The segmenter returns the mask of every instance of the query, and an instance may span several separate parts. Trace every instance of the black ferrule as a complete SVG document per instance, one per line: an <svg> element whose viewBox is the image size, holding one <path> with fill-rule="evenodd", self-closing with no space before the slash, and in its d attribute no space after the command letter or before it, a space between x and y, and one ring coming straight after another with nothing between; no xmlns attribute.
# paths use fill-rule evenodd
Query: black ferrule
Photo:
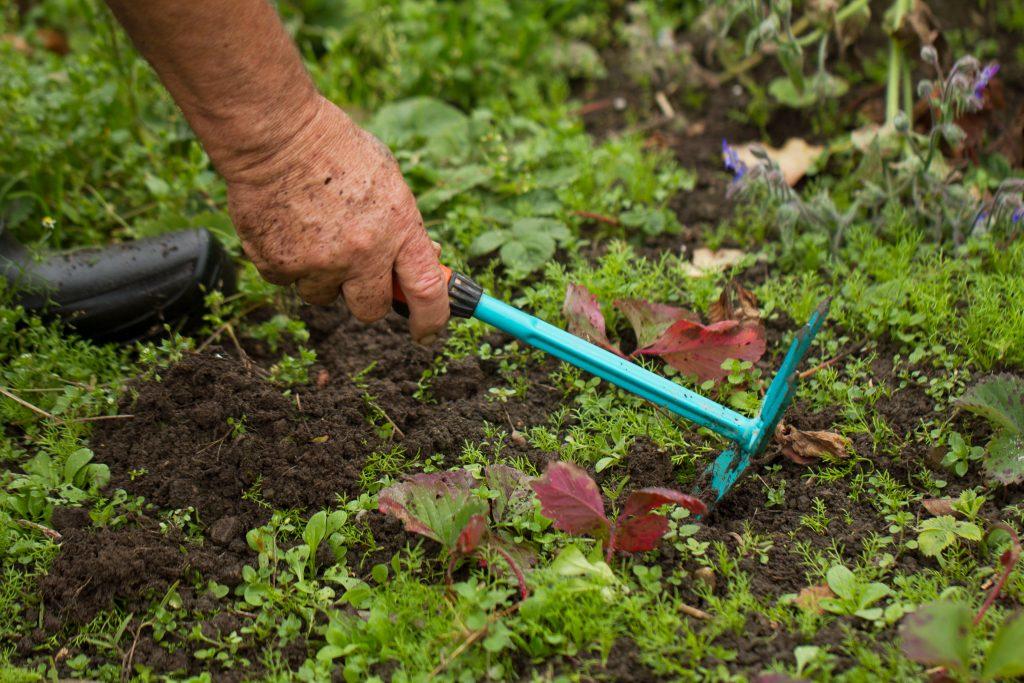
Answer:
<svg viewBox="0 0 1024 683"><path fill-rule="evenodd" d="M449 283L448 291L450 300L450 307L451 315L455 317L468 318L472 317L483 293L482 288L471 279L453 270Z"/></svg>

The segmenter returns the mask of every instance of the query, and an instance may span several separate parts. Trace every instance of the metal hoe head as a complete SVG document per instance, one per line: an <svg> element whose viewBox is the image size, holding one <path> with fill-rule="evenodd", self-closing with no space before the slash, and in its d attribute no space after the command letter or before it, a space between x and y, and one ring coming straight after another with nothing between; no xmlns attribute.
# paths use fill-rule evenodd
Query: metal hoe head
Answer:
<svg viewBox="0 0 1024 683"><path fill-rule="evenodd" d="M780 368L766 393L757 416L748 420L744 437L736 441L734 448L723 451L706 469L697 486L697 493L702 499L711 503L709 507L726 495L731 488L749 467L754 457L763 451L773 436L776 427L794 395L798 378L798 370L822 324L827 314L830 301L826 300L820 304L810 320L795 337Z"/></svg>
<svg viewBox="0 0 1024 683"><path fill-rule="evenodd" d="M460 315L474 317L550 354L657 404L734 442L735 446L719 455L702 477L697 492L710 507L725 495L749 466L754 456L766 446L780 418L794 394L798 368L825 319L829 301L823 302L794 340L778 373L770 385L757 416L749 418L646 369L488 295L473 284L473 291L465 296L468 302L458 310ZM458 274L452 280L463 288L472 282Z"/></svg>

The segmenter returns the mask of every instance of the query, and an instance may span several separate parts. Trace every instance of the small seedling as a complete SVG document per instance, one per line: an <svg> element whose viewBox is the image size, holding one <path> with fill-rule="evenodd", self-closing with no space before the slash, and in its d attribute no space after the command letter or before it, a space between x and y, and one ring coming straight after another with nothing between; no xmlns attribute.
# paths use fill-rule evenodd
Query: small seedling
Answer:
<svg viewBox="0 0 1024 683"><path fill-rule="evenodd" d="M653 511L665 505L679 505L694 514L704 514L707 508L701 501L691 496L665 488L647 488L632 492L626 500L621 513L613 522L606 516L600 492L594 480L583 470L569 462L556 462L549 465L542 478L530 483L541 503L542 514L552 520L556 528L571 534L592 536L605 544L606 562L610 560L615 551L634 553L653 550L668 530L668 518Z"/></svg>
<svg viewBox="0 0 1024 683"><path fill-rule="evenodd" d="M983 538L981 529L974 523L958 520L949 515L944 515L925 520L920 524L917 542L919 549L927 556L936 557L940 556L944 550L957 543L960 539L970 541L979 541Z"/></svg>
<svg viewBox="0 0 1024 683"><path fill-rule="evenodd" d="M879 601L892 595L892 590L884 584L877 582L866 582L861 580L851 571L843 565L833 565L826 574L828 588L835 594L835 598L822 598L819 603L822 609L835 614L856 616L860 618L873 621L882 618L884 611L881 607L875 606Z"/></svg>
<svg viewBox="0 0 1024 683"><path fill-rule="evenodd" d="M529 594L520 564L513 556L526 554L524 550L501 537L494 529L511 512L522 508L529 499L526 474L505 465L491 465L485 469L486 486L495 496L489 501L478 493L480 483L467 469L415 475L403 482L381 491L378 504L380 512L402 520L407 531L420 534L440 543L448 559L447 578L450 586L454 568L459 561L475 555L487 548L501 555L515 575L523 598Z"/></svg>
<svg viewBox="0 0 1024 683"><path fill-rule="evenodd" d="M1011 375L1000 375L983 381L968 390L957 402L957 406L987 419L993 425L994 433L987 445L983 466L987 475L996 482L1009 485L1024 481L1024 381Z"/></svg>

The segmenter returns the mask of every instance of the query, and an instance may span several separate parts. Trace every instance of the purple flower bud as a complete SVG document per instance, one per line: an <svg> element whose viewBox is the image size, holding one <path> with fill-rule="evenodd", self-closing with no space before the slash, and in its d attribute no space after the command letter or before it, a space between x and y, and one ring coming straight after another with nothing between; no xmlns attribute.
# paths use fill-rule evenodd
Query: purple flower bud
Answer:
<svg viewBox="0 0 1024 683"><path fill-rule="evenodd" d="M1016 209L1013 213L1011 219L1012 223L1015 224L1019 223L1024 217L1024 207Z"/></svg>
<svg viewBox="0 0 1024 683"><path fill-rule="evenodd" d="M984 92L991 80L1000 70L1000 66L997 62L992 62L982 69L974 85L974 96L980 101L983 97Z"/></svg>
<svg viewBox="0 0 1024 683"><path fill-rule="evenodd" d="M734 177L733 182L737 182L743 178L747 173L748 169L746 165L740 158L737 151L729 145L728 141L723 138L722 145L723 161L726 168L733 173Z"/></svg>

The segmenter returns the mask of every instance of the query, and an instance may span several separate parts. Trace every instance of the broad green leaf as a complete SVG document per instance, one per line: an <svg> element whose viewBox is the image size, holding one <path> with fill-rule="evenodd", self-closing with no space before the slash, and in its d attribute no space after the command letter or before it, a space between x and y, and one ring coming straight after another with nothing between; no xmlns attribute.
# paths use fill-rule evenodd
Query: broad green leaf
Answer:
<svg viewBox="0 0 1024 683"><path fill-rule="evenodd" d="M544 217L517 218L511 225L511 230L517 239L531 238L539 233L557 241L563 241L571 238L571 233L565 224L557 219Z"/></svg>
<svg viewBox="0 0 1024 683"><path fill-rule="evenodd" d="M884 584L875 582L865 586L860 597L860 605L864 607L871 605L880 600L892 594L891 589Z"/></svg>
<svg viewBox="0 0 1024 683"><path fill-rule="evenodd" d="M457 196L480 185L485 183L493 177L494 173L490 167L482 165L467 165L453 169L447 170L439 174L437 186L420 195L417 202L420 210L424 213L432 212L445 203Z"/></svg>
<svg viewBox="0 0 1024 683"><path fill-rule="evenodd" d="M64 470L64 481L77 485L81 485L85 483L78 476L81 470L93 459L93 452L87 448L80 448L69 455L65 463Z"/></svg>
<svg viewBox="0 0 1024 683"><path fill-rule="evenodd" d="M420 146L429 156L439 161L448 161L447 157L465 154L469 148L469 123L467 117L457 109L437 99L429 97L415 97L381 107L368 125L369 130L391 146L408 149Z"/></svg>
<svg viewBox="0 0 1024 683"><path fill-rule="evenodd" d="M982 677L987 680L1000 679L1008 679L1024 676L1024 613L1017 612L1006 619L995 635L988 651L985 662Z"/></svg>
<svg viewBox="0 0 1024 683"><path fill-rule="evenodd" d="M546 234L534 233L530 235L518 236L507 242L500 248L500 255L506 266L514 270L527 273L532 272L540 268L554 256L556 245L554 240Z"/></svg>
<svg viewBox="0 0 1024 683"><path fill-rule="evenodd" d="M792 80L786 77L780 77L771 81L768 89L770 94L783 105L793 108L804 108L812 106L820 100L840 97L848 91L849 85L842 79L830 74L822 74L817 77L805 80L805 86L802 91L797 89Z"/></svg>
<svg viewBox="0 0 1024 683"><path fill-rule="evenodd" d="M963 671L968 668L970 660L970 636L971 610L962 603L946 601L938 601L923 606L903 619L900 626L901 648L907 657L926 666L943 666Z"/></svg>
<svg viewBox="0 0 1024 683"><path fill-rule="evenodd" d="M982 381L967 391L957 402L960 407L986 418L994 424L1014 434L1024 433L1024 381L1011 375L1000 375Z"/></svg>
<svg viewBox="0 0 1024 683"><path fill-rule="evenodd" d="M988 452L983 464L986 474L999 483L1006 485L1016 484L1024 480L1024 433L1013 434L1004 432L995 436L988 444L987 448Z"/></svg>
<svg viewBox="0 0 1024 683"><path fill-rule="evenodd" d="M943 550L951 545L955 540L955 535L947 530L941 529L930 529L921 532L918 537L919 550L927 556L934 557L940 555Z"/></svg>
<svg viewBox="0 0 1024 683"><path fill-rule="evenodd" d="M484 232L474 240L469 247L469 255L472 257L479 257L494 251L500 247L511 238L511 234L508 230L500 229Z"/></svg>
<svg viewBox="0 0 1024 683"><path fill-rule="evenodd" d="M327 534L327 511L320 511L309 518L303 533L303 538L313 555Z"/></svg>
<svg viewBox="0 0 1024 683"><path fill-rule="evenodd" d="M847 600L851 600L856 598L857 588L858 583L854 574L843 565L835 565L828 570L826 577L827 583L830 589L838 596Z"/></svg>
<svg viewBox="0 0 1024 683"><path fill-rule="evenodd" d="M551 569L558 575L568 577L584 577L592 579L604 584L613 584L617 581L614 572L608 564L603 561L592 561L586 558L582 551L577 546L569 546L560 553L551 564Z"/></svg>

